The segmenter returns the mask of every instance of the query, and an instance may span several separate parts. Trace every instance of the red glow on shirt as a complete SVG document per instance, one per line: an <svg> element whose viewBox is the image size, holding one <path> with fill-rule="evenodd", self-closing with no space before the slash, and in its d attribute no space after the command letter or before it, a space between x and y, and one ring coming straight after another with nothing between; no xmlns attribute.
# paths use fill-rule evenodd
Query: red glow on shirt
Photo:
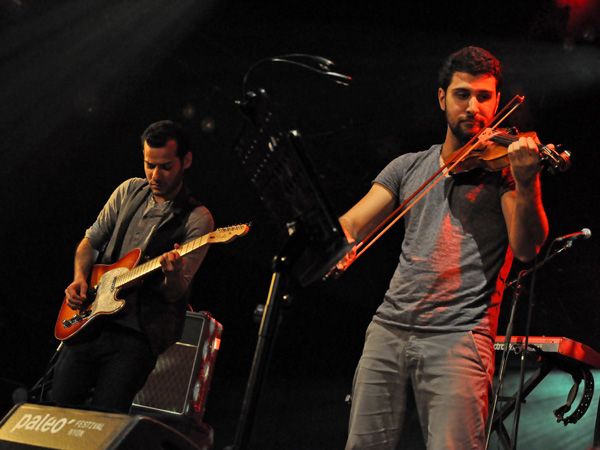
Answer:
<svg viewBox="0 0 600 450"><path fill-rule="evenodd" d="M480 184L472 189L466 196L467 199L472 203L474 203L481 192L484 186Z"/></svg>
<svg viewBox="0 0 600 450"><path fill-rule="evenodd" d="M431 271L439 274L432 287L431 291L437 294L443 292L445 298L452 298L459 290L461 286L460 266L461 248L461 232L452 225L450 216L448 213L443 221L434 252L431 256Z"/></svg>

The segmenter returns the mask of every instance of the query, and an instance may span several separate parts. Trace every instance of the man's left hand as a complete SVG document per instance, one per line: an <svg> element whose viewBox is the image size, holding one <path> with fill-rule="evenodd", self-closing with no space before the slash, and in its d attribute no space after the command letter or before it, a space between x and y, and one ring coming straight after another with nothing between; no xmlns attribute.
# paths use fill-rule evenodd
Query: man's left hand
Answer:
<svg viewBox="0 0 600 450"><path fill-rule="evenodd" d="M535 181L541 169L540 158L538 146L532 137L521 137L508 147L508 155L512 173L516 183L525 186L531 186Z"/></svg>
<svg viewBox="0 0 600 450"><path fill-rule="evenodd" d="M165 253L161 256L159 261L162 268L163 274L167 277L178 274L182 269L185 263L184 258L176 251L171 251ZM181 245L175 244L175 249L180 249Z"/></svg>

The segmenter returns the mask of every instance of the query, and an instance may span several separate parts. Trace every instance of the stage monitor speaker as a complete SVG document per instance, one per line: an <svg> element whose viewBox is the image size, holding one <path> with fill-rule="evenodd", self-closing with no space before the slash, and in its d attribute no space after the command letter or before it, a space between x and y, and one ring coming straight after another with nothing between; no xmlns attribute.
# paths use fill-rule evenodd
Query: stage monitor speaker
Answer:
<svg viewBox="0 0 600 450"><path fill-rule="evenodd" d="M203 450L209 447L200 447L183 435L162 423L147 417L62 408L24 403L15 406L0 423L0 448L4 450L43 449L78 450Z"/></svg>
<svg viewBox="0 0 600 450"><path fill-rule="evenodd" d="M187 312L182 338L176 343L159 356L156 366L141 391L136 395L130 412L137 414L183 416L193 416L197 420L201 420L205 410L210 384L221 339L222 325L211 317L209 312Z"/></svg>

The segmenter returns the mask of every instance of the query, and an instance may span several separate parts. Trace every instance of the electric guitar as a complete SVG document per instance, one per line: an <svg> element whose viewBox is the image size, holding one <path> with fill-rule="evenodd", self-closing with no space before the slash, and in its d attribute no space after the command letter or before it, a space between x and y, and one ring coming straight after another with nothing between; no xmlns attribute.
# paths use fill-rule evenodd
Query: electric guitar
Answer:
<svg viewBox="0 0 600 450"><path fill-rule="evenodd" d="M71 309L64 299L55 327L55 337L60 340L65 340L75 335L95 318L102 315L112 314L123 308L125 301L117 298L119 291L124 288L132 287L146 275L161 268L159 256L141 265L137 266L141 256L141 249L134 249L128 253L119 261L111 265L98 264L93 267L88 282L89 287L86 301L76 310ZM183 256L202 247L207 244L222 243L228 243L238 237L246 234L249 230L249 225L237 225L216 230L191 241L180 248L173 250Z"/></svg>

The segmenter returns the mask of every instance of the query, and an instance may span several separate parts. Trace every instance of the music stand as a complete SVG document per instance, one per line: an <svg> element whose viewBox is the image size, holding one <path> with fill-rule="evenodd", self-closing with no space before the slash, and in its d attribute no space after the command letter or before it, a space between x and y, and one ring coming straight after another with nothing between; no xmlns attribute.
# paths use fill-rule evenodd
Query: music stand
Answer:
<svg viewBox="0 0 600 450"><path fill-rule="evenodd" d="M279 323L284 296L282 290L291 288L290 280L302 288L322 278L353 246L346 241L342 228L321 187L305 151L306 145L298 130L288 130L281 124L265 90L261 89L257 94L250 92L240 106L247 120L234 145L234 151L240 158L248 177L256 187L263 201L278 224L284 224L288 236L280 252L273 258L273 273L267 300L264 309L251 371L247 386L234 444L228 448L234 450L244 450L247 446L261 387Z"/></svg>

